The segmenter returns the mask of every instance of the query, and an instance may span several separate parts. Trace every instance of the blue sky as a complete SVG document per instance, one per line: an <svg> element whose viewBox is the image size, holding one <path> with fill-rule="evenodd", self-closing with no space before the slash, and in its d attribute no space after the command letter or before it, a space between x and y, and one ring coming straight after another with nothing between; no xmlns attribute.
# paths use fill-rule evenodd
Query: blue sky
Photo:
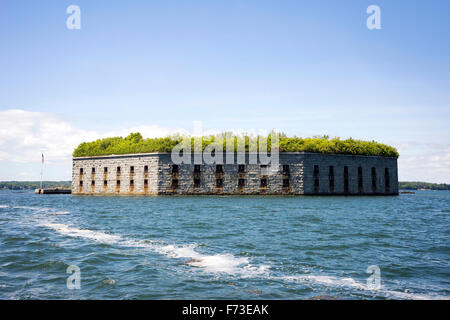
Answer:
<svg viewBox="0 0 450 320"><path fill-rule="evenodd" d="M141 129L145 137L192 129L194 121L202 121L204 129L213 130L240 130L277 129L293 135L308 136L319 134L375 140L395 145L400 150L399 167L400 179L450 183L450 18L450 1L442 1L176 1L0 1L0 180L15 180L39 179L40 152L46 153L46 178L51 179L71 179L70 152L81 141ZM81 8L81 30L66 29L67 8L72 3ZM366 8L373 3L381 8L381 30L368 30Z"/></svg>

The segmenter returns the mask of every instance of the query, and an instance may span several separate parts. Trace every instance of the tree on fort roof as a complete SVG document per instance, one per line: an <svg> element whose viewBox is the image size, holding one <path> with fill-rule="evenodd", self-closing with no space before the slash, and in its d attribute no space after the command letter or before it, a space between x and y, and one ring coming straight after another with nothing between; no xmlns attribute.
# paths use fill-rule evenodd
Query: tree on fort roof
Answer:
<svg viewBox="0 0 450 320"><path fill-rule="evenodd" d="M367 155L389 157L399 157L396 148L374 141L364 141L351 138L343 140L337 137L331 138L327 135L319 136L315 136L311 138L292 137L288 137L284 134L280 134L279 139L279 148L280 152L306 152L330 154ZM180 134L164 137L144 139L140 133L131 133L126 137L113 137L101 139L94 141L81 143L73 152L73 157L110 155L115 154L126 154L160 152L171 152L178 144L186 139L191 145L191 150L194 150L194 137L180 135ZM200 137L203 151L209 145L217 142L223 139L223 150L226 150L227 141L233 145L235 151L238 150L237 144L238 140L232 133L227 132L222 134ZM242 134L237 137L244 143L245 152L250 152L250 139L257 138L246 134ZM259 139L266 139L268 152L270 150L273 131L267 136L259 136ZM259 151L259 141L257 147Z"/></svg>

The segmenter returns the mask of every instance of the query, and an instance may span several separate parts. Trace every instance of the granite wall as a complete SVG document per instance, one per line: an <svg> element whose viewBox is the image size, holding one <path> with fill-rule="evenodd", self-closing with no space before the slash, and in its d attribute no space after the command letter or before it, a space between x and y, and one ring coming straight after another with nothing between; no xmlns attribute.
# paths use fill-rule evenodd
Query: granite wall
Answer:
<svg viewBox="0 0 450 320"><path fill-rule="evenodd" d="M248 154L234 155L233 164L226 163L210 165L203 162L194 165L194 154L189 164L173 165L170 153L143 154L74 158L72 174L72 194L156 195L161 194L243 194L344 195L398 195L397 159L369 156L330 155L307 153L280 153L278 166L274 167L252 162Z"/></svg>

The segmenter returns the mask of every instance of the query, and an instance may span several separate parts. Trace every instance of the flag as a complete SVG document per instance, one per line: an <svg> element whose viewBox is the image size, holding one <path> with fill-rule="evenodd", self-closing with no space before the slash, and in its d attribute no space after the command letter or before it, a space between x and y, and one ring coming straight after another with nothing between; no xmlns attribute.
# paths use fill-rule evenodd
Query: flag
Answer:
<svg viewBox="0 0 450 320"><path fill-rule="evenodd" d="M44 156L42 152L42 163L44 163Z"/></svg>

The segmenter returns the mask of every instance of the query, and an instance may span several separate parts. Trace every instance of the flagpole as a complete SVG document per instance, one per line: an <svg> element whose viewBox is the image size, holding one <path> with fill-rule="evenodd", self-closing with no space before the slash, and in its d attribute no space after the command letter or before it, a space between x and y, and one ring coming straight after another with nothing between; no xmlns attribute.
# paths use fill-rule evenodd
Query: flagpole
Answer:
<svg viewBox="0 0 450 320"><path fill-rule="evenodd" d="M42 191L42 183L43 175L43 171L44 157L42 153L41 164L41 168L40 177L41 179L40 184L40 188Z"/></svg>

